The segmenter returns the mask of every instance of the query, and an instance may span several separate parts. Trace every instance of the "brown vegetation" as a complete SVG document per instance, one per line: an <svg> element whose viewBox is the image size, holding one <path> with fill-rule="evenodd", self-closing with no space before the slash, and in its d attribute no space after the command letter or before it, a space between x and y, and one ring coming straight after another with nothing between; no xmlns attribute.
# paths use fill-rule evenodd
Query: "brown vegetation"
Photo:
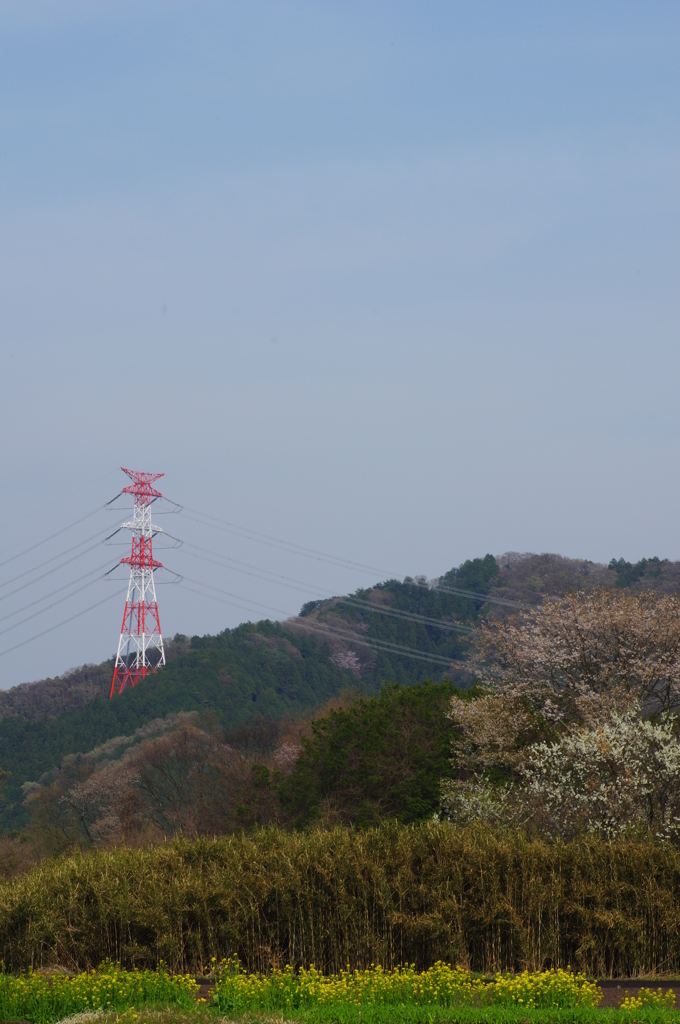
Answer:
<svg viewBox="0 0 680 1024"><path fill-rule="evenodd" d="M0 719L8 717L22 717L32 722L57 715L64 710L81 708L99 696L105 698L109 697L113 667L113 658L100 664L87 664L67 671L62 676L18 685L5 690L0 690ZM167 661L184 651L188 645L187 638L180 637L173 641L166 641L165 646Z"/></svg>
<svg viewBox="0 0 680 1024"><path fill-rule="evenodd" d="M569 844L532 841L479 826L457 829L443 823L404 827L391 823L364 832L343 828L292 835L273 828L216 840L178 841L151 849L97 851L51 861L10 883L0 884L0 955L11 971L57 963L78 970L109 957L128 965L155 964L161 958L174 970L200 971L215 957L237 954L248 970L264 969L289 963L336 972L346 967L413 963L426 968L439 958L486 972L570 965L596 976L633 976L680 969L679 851L672 846L624 840L608 843L590 837Z"/></svg>
<svg viewBox="0 0 680 1024"><path fill-rule="evenodd" d="M538 605L545 597L559 597L578 590L614 589L624 584L627 590L635 595L650 590L657 594L671 594L680 592L680 563L667 560L650 560L644 565L638 563L630 579L621 576L614 569L602 564L580 559L572 559L554 554L540 554L509 552L497 557L500 570L498 576L491 582L490 593L527 605ZM506 614L501 607L495 606L494 614Z"/></svg>
<svg viewBox="0 0 680 1024"><path fill-rule="evenodd" d="M76 847L109 847L124 843L129 846L157 845L180 833L188 837L228 834L238 829L281 822L281 811L275 786L292 772L302 748L301 737L310 735L313 721L350 703L351 693L329 701L320 711L293 722L278 722L261 717L224 732L210 713L199 718L196 713L171 715L140 728L132 737L116 737L86 755L66 757L51 784L33 786L26 797L34 822L27 836L34 863L41 856ZM25 857L6 857L6 874L25 865Z"/></svg>

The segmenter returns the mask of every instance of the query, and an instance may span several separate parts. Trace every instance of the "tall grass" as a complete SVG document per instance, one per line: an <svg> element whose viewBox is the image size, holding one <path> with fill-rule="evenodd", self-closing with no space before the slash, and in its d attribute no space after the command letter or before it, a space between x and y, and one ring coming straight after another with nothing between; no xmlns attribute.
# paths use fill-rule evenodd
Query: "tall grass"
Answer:
<svg viewBox="0 0 680 1024"><path fill-rule="evenodd" d="M112 851L62 857L0 886L0 956L11 971L57 963L81 970L109 958L127 966L152 966L162 959L175 971L200 971L216 959L237 955L247 971L265 971L290 964L332 973L378 964L386 968L411 962L422 970L441 960L487 972L569 966L595 976L634 976L658 970L680 972L680 852L667 845L622 840L612 843L589 839L567 844L533 841L476 827L458 830L442 823L410 827L388 824L364 832L342 829L293 835L270 828L251 835L193 842L180 840L156 849Z"/></svg>

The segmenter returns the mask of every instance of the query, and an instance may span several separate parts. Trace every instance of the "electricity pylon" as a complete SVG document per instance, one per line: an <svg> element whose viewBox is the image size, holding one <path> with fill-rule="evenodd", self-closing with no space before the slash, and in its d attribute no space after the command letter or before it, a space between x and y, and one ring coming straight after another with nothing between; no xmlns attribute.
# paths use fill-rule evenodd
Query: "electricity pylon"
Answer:
<svg viewBox="0 0 680 1024"><path fill-rule="evenodd" d="M120 525L132 531L132 548L130 557L121 558L121 564L130 564L129 584L110 695L122 693L126 686L134 686L159 666L166 664L154 580L154 570L163 566L153 558L152 542L154 534L163 531L151 522L151 503L163 495L150 485L164 475L133 471L121 467L134 483L123 488L123 493L134 494L134 509L132 521Z"/></svg>

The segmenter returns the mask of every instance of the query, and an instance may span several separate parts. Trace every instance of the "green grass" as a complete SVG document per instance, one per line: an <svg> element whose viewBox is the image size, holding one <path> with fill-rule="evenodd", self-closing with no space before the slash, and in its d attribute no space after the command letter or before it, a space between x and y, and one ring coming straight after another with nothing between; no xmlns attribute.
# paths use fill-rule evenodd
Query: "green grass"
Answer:
<svg viewBox="0 0 680 1024"><path fill-rule="evenodd" d="M77 974L28 972L21 975L0 974L0 1021L22 1021L31 1024L181 1024L217 1024L232 1020L250 1024L288 1021L303 1024L500 1024L664 1024L678 1018L673 1008L674 994L644 989L627 1009L596 1009L602 993L596 983L567 969L497 976L492 980L440 962L420 973L411 965L388 971L374 966L362 971L344 971L336 975L323 975L314 969L296 971L291 967L265 974L244 972L235 957L212 965L214 987L208 1000L199 997L199 984L189 975L170 975L162 964L157 970L125 970L107 961L97 970Z"/></svg>
<svg viewBox="0 0 680 1024"><path fill-rule="evenodd" d="M608 1009L598 1010L591 1009L547 1011L541 1010L522 1010L515 1008L491 1007L483 1011L465 1007L455 1010L436 1009L425 1012L424 1008L406 1007L402 1008L386 1007L362 1008L360 1016L357 1007L335 1008L321 1016L300 1010L294 1017L283 1017L279 1014L250 1014L233 1017L220 1016L210 1009L200 1006L191 1011L174 1008L148 1007L124 1013L105 1013L72 1018L72 1024L224 1024L228 1021L237 1020L246 1024L281 1024L282 1020L298 1021L302 1024L677 1024L677 1012L665 1010L628 1012Z"/></svg>
<svg viewBox="0 0 680 1024"><path fill-rule="evenodd" d="M262 1013L292 1018L303 1013L311 1020L354 1019L360 1012L363 1017L402 1014L408 1020L430 1019L467 1007L476 1012L491 1006L546 1009L596 1008L602 995L597 986L583 975L561 970L497 976L490 983L459 966L455 968L440 961L423 972L416 972L414 965L387 970L375 965L365 970L344 970L337 975L324 976L313 967L296 972L291 966L265 974L244 972L237 958L231 958L216 965L213 1001L220 1011L232 1015ZM649 1005L659 1006L657 996L650 996Z"/></svg>
<svg viewBox="0 0 680 1024"><path fill-rule="evenodd" d="M197 983L189 976L168 974L162 967L154 971L123 971L116 964L106 963L97 970L71 976L62 973L50 974L29 972L18 976L0 974L0 1021L21 1020L36 1024L50 1024L75 1014L99 1010L111 1010L119 1013L150 1006L173 1006L185 1011L196 1011Z"/></svg>
<svg viewBox="0 0 680 1024"><path fill-rule="evenodd" d="M516 1007L490 1007L483 1009L464 1007L453 1009L409 1006L399 1007L378 1006L361 1008L346 1006L322 1012L299 1011L293 1016L283 1018L303 1024L360 1024L669 1024L678 1020L675 1011L661 1010L627 1011L578 1008L569 1010L526 1010ZM274 1014L239 1018L250 1022L281 1021L282 1017Z"/></svg>

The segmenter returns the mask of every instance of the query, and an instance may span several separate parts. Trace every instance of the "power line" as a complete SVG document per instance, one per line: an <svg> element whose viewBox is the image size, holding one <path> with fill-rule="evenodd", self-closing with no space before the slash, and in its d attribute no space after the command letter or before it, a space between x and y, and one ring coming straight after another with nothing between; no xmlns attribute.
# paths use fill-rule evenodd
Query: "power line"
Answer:
<svg viewBox="0 0 680 1024"><path fill-rule="evenodd" d="M313 587L303 581L277 574L223 555L212 552L189 542L185 542L185 548L194 548L199 552L204 552L204 554L198 554L190 550L186 552L191 557L214 564L216 559L224 563L230 563L224 566L232 571L281 586L296 590L308 596Z"/></svg>
<svg viewBox="0 0 680 1024"><path fill-rule="evenodd" d="M119 596L121 592L118 591L109 595L100 601L71 616L33 636L1 652L0 651L0 658L44 636L84 615L114 598Z"/></svg>
<svg viewBox="0 0 680 1024"><path fill-rule="evenodd" d="M0 597L0 602L3 601L40 581L50 575L51 575L80 558L99 547L101 542L99 542L68 559L59 565L54 567L36 578L27 582L10 593L5 594ZM81 546L77 544L75 547ZM42 564L48 564L47 562ZM52 561L53 559L47 560Z"/></svg>
<svg viewBox="0 0 680 1024"><path fill-rule="evenodd" d="M175 509L164 514L180 514L192 521L250 541L279 549L291 554L362 572L397 578L383 569L330 554L238 525L201 511L183 507L173 502ZM313 588L305 582L222 555L167 534L167 538L179 544L186 543L191 557L214 563L216 558L232 571L302 592L307 596ZM399 609L381 607L353 596L332 598L328 596L325 600L334 600L341 604L394 618L444 630L472 634L474 628ZM342 636L364 646L449 665L448 660L406 646L372 638L357 637L355 633L315 620L307 620L300 628ZM521 608L517 602L483 593L437 584L432 586L419 579L406 578L412 585L472 600ZM0 569L90 518L104 508L108 508L122 495L121 491L115 498L0 563ZM0 584L3 589L78 550L106 531L99 531L80 542ZM0 597L1 601L37 583L99 547L100 541ZM93 580L0 632L0 636L59 605L93 584ZM1 618L1 623L90 577L92 571ZM239 596L197 581L188 581L234 599L224 602L251 609L251 604L285 615L285 611L255 602L245 605ZM75 618L71 617L4 652L0 656L50 632ZM98 607L110 596L90 607ZM211 558L201 557L202 551ZM216 595L203 593L208 598Z"/></svg>
<svg viewBox="0 0 680 1024"><path fill-rule="evenodd" d="M452 660L436 655L428 654L417 649L373 638L357 636L354 631L346 630L320 623L316 620L298 619L288 628L307 630L324 633L330 633L350 640L355 643L388 653L399 654L448 666ZM241 600L238 596L195 580L185 577L186 581L200 587L208 587L220 594L225 594L229 597ZM251 602L262 608L266 608L286 614L280 609L275 609L270 606L263 605L258 602ZM201 596L212 597L209 593ZM221 602L231 604L231 600Z"/></svg>
<svg viewBox="0 0 680 1024"><path fill-rule="evenodd" d="M464 597L478 601L518 608L526 607L522 603L503 598L497 597L492 595L475 592L453 587L441 586L437 583L432 589L444 593Z"/></svg>
<svg viewBox="0 0 680 1024"><path fill-rule="evenodd" d="M0 622L5 621L36 605L50 598L56 594L94 575L103 571L109 563L107 562L93 570L74 580L37 599L18 609L1 617Z"/></svg>
<svg viewBox="0 0 680 1024"><path fill-rule="evenodd" d="M239 596L212 586L201 581L192 580L191 578L184 576L182 585L186 590L218 601L236 607L244 608L249 611L254 611L255 607L269 611L273 611L284 616L289 617L289 613L287 611L263 604L261 602L249 601ZM212 594L208 594L195 590L191 587L184 586L184 583L192 583L196 586L205 588L217 591L217 593L226 595L234 600L225 600Z"/></svg>
<svg viewBox="0 0 680 1024"><path fill-rule="evenodd" d="M297 620L296 627L303 629L307 628L319 632L326 632L346 638L357 644L370 647L388 653L394 653L421 660L437 663L448 667L451 663L452 658L444 658L438 655L430 654L402 645L395 644L373 638L359 638L353 631L340 629L326 624L321 624L316 620Z"/></svg>
<svg viewBox="0 0 680 1024"><path fill-rule="evenodd" d="M0 588L3 588L20 579L24 578L34 572L38 571L45 566L74 551L105 533L107 531L99 529L96 533L65 550L54 555L35 566L1 583ZM37 579L42 579L42 576Z"/></svg>
<svg viewBox="0 0 680 1024"><path fill-rule="evenodd" d="M18 622L6 627L0 631L0 636L20 627L26 623L68 600L90 587L99 581L101 577L94 579L66 595L58 599L51 604L35 612Z"/></svg>
<svg viewBox="0 0 680 1024"><path fill-rule="evenodd" d="M349 567L369 574L390 575L386 570L376 567L358 563L283 540L224 521L184 506L185 511L180 513L183 517L213 528L250 540L267 545L272 546L316 560L321 561L341 567ZM197 516L203 517L206 521L199 518L193 518ZM186 512L193 512L191 517Z"/></svg>
<svg viewBox="0 0 680 1024"><path fill-rule="evenodd" d="M14 561L20 558L71 529L75 526L85 521L102 510L102 505L99 506L79 519L58 530L46 537L40 540L0 563L0 569Z"/></svg>
<svg viewBox="0 0 680 1024"><path fill-rule="evenodd" d="M351 597L341 597L337 599L340 603L358 607L378 614L423 624L450 631L472 634L476 632L475 628L429 617L399 609L388 608L377 606L370 602Z"/></svg>
<svg viewBox="0 0 680 1024"><path fill-rule="evenodd" d="M272 547L338 567L351 568L369 575L378 574L389 579L399 579L399 574L392 573L387 570L346 559L290 542L225 521L185 506L182 513L183 517L205 526L220 530L235 536ZM514 607L525 607L520 603L504 598L494 596L488 593L476 592L461 588L451 587L437 583L433 586L411 577L405 577L412 581L412 585L427 589L489 603ZM187 516L187 512L194 513Z"/></svg>
<svg viewBox="0 0 680 1024"><path fill-rule="evenodd" d="M113 475L118 471L113 470L106 473L84 484L76 490L70 489L67 494L29 512L23 511L21 516L14 520L1 525L0 529L4 530L14 525L19 522L23 522L27 519L70 498L95 484Z"/></svg>
<svg viewBox="0 0 680 1024"><path fill-rule="evenodd" d="M217 560L229 563L228 569L268 582L273 582L278 585L297 590L307 595L314 588L306 583L271 571L219 554L187 541L183 545L189 549L193 548L205 555L195 554L191 551L186 551L190 556L212 564ZM474 632L473 628L403 610L385 608L355 597L333 597L327 592L327 600L336 600L346 604L357 606L385 616L416 622L445 630L469 634ZM170 536L174 541L179 539Z"/></svg>

